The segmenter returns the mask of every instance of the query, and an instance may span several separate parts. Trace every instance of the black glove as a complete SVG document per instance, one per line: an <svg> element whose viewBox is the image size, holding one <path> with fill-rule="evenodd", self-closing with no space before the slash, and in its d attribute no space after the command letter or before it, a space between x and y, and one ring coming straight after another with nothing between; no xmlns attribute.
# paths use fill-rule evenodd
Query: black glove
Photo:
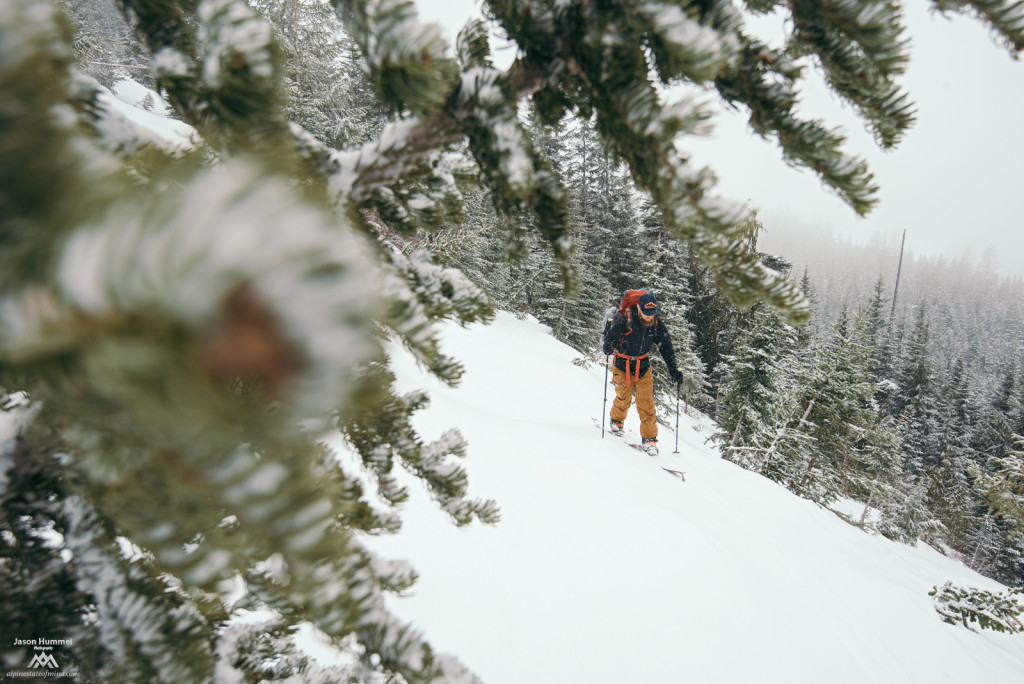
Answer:
<svg viewBox="0 0 1024 684"><path fill-rule="evenodd" d="M683 379L683 375L680 368L670 369L670 376L675 384L680 385Z"/></svg>

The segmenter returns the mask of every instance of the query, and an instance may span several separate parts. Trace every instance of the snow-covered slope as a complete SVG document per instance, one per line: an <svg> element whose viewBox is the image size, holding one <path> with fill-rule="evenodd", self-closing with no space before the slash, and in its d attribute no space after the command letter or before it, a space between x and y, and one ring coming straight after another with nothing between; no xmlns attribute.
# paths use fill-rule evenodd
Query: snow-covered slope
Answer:
<svg viewBox="0 0 1024 684"><path fill-rule="evenodd" d="M99 101L104 113L97 123L104 140L107 144L118 148L122 151L132 151L145 144L153 145L171 156L177 156L193 148L195 130L188 124L169 118L170 110L157 94L130 80L125 80L118 83L113 93L97 83L100 92ZM146 111L140 104L148 94L153 101L152 111Z"/></svg>
<svg viewBox="0 0 1024 684"><path fill-rule="evenodd" d="M418 415L418 427L428 440L457 425L469 442L468 468L473 496L498 499L504 515L499 526L455 529L414 482L400 535L369 540L382 557L409 559L422 577L410 595L392 600L393 610L422 628L436 648L456 655L490 684L673 682L904 683L1024 681L1024 637L973 631L941 623L927 592L946 581L995 590L1002 587L923 545L913 548L859 531L832 513L722 459L704 442L711 429L708 421L685 418L675 456L673 431L662 428L660 461L686 470L685 484L665 473L655 461L593 427L602 410L603 368L581 369L570 362L578 354L548 336L543 326L502 313L491 326L444 327L444 349L464 362L467 374L458 388L445 388L422 372L404 351L396 349L393 364L402 389L429 389L433 405ZM638 430L634 410L626 426Z"/></svg>

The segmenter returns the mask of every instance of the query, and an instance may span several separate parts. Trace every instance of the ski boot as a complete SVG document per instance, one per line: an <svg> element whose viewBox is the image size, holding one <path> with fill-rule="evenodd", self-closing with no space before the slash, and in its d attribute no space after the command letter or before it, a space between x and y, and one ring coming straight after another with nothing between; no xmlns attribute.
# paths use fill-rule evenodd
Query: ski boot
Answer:
<svg viewBox="0 0 1024 684"><path fill-rule="evenodd" d="M610 425L609 431L612 435L620 437L624 437L624 425L621 421L611 420Z"/></svg>
<svg viewBox="0 0 1024 684"><path fill-rule="evenodd" d="M642 442L641 449L648 455L653 457L658 456L657 438L644 438Z"/></svg>

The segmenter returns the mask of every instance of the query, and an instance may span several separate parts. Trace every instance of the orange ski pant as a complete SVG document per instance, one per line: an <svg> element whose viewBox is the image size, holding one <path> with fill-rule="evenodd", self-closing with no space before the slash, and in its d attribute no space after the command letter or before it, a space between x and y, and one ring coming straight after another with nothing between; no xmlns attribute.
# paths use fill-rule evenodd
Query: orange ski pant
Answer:
<svg viewBox="0 0 1024 684"><path fill-rule="evenodd" d="M653 439L657 437L658 430L653 392L653 371L649 370L645 375L638 380L627 377L625 372L613 366L612 371L612 379L615 389L615 396L610 413L610 418L616 421L623 422L627 415L635 391L637 412L641 420L641 436L646 439ZM632 383L627 382L632 379Z"/></svg>

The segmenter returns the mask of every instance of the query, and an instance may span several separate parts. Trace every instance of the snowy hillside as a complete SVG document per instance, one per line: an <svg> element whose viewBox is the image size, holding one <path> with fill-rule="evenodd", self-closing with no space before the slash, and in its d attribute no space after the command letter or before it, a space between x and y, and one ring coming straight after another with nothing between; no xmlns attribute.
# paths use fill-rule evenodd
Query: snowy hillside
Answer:
<svg viewBox="0 0 1024 684"><path fill-rule="evenodd" d="M832 513L718 457L704 439L711 433L707 420L685 419L675 456L673 431L662 428L657 462L593 427L602 409L603 368L584 370L570 363L578 354L550 337L542 326L501 313L493 325L444 328L445 351L463 361L467 372L459 388L445 388L418 369L409 354L395 349L393 364L403 390L429 389L432 405L418 415L418 427L427 440L456 425L469 441L468 469L473 496L497 499L504 515L499 526L456 529L412 481L401 534L369 541L382 557L409 559L422 577L409 596L392 600L392 609L421 628L436 648L456 655L488 683L761 682L894 683L1024 681L1024 638L941 623L927 592L944 582L1000 590L1004 588L923 545L913 548L856 530ZM685 484L662 471L658 463L685 469ZM634 409L626 427L638 431Z"/></svg>

